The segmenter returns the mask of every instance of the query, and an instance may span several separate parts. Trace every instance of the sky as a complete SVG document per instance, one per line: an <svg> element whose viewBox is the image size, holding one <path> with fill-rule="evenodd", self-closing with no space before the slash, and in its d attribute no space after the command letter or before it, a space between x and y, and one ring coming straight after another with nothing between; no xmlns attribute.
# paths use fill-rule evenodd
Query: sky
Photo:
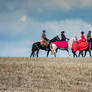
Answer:
<svg viewBox="0 0 92 92"><path fill-rule="evenodd" d="M33 43L41 40L41 36L42 30L46 30L46 34L49 39L53 38L54 36L59 35L60 38L60 35L61 31L65 30L65 35L69 38L76 36L77 36L78 39L80 39L81 31L84 31L86 37L88 31L91 30L92 30L92 19L91 21L92 15L92 0L0 0L0 57L29 57L31 52L31 48ZM66 57L68 54L64 51L63 53L59 51L57 56L64 57ZM46 52L41 50L39 56L45 57ZM51 58L51 55L50 56Z"/></svg>

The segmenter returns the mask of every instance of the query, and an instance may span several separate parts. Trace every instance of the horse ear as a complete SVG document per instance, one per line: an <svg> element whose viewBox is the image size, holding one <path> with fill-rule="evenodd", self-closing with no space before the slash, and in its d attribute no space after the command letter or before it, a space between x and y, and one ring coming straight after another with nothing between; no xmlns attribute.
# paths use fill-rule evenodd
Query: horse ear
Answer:
<svg viewBox="0 0 92 92"><path fill-rule="evenodd" d="M77 40L77 36L75 36L76 41Z"/></svg>

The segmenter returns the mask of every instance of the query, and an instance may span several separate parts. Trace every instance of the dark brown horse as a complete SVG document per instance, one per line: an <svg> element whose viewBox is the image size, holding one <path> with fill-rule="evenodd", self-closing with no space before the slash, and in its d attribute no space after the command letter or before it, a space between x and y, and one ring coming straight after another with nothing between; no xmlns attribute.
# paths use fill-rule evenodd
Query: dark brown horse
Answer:
<svg viewBox="0 0 92 92"><path fill-rule="evenodd" d="M39 51L40 49L43 50L47 51L47 57L48 57L50 50L51 52L50 45L51 43L56 41L60 41L60 38L57 36L53 38L54 39L49 40L49 44L48 47L44 46L39 42L37 42L33 43L32 48L31 54L30 57L32 57L33 55L33 57L37 56L38 58Z"/></svg>
<svg viewBox="0 0 92 92"><path fill-rule="evenodd" d="M85 50L85 53L84 58L86 55L88 51L90 56L91 56L92 44L92 38L91 38L89 43L89 47Z"/></svg>

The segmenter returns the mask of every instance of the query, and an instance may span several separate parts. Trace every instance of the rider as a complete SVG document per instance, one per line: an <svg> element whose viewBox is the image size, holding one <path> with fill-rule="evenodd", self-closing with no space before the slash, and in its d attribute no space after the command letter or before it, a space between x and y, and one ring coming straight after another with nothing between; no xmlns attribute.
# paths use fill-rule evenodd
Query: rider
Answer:
<svg viewBox="0 0 92 92"><path fill-rule="evenodd" d="M49 42L48 43L49 40L46 36L46 31L44 29L42 32L42 37L41 35L42 42L46 43L43 45L46 45L46 49L47 49Z"/></svg>
<svg viewBox="0 0 92 92"><path fill-rule="evenodd" d="M81 42L85 42L86 40L83 30L81 33L81 40L79 40L79 44Z"/></svg>
<svg viewBox="0 0 92 92"><path fill-rule="evenodd" d="M91 36L91 31L89 29L87 36L87 41L90 42Z"/></svg>
<svg viewBox="0 0 92 92"><path fill-rule="evenodd" d="M89 29L87 36L87 40L89 44L89 50L91 47L91 42L90 44L91 35L91 31Z"/></svg>
<svg viewBox="0 0 92 92"><path fill-rule="evenodd" d="M67 39L64 33L66 32L62 31L61 32L61 41L66 41L66 39L69 40L68 37Z"/></svg>

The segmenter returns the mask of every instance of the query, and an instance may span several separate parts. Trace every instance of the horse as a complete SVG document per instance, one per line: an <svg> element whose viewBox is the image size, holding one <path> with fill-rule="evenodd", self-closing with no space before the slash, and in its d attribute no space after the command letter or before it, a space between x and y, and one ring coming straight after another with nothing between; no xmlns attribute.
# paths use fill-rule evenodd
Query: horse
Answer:
<svg viewBox="0 0 92 92"><path fill-rule="evenodd" d="M88 51L90 56L91 56L92 44L92 37L90 40L90 48L88 45L88 48L84 50L80 51L79 52L78 56L77 55L76 53L77 52L72 49L73 55L73 57L77 56L76 57L81 57L79 56L82 55L80 56L85 57ZM85 52L84 56L83 53L83 52Z"/></svg>
<svg viewBox="0 0 92 92"><path fill-rule="evenodd" d="M43 46L40 42L36 42L32 44L31 54L30 57L33 57L31 56L35 57L35 53L36 53L36 56L39 57L38 55L39 53L40 48L42 50L48 51L47 52L47 57L48 57L50 50L51 52L50 45L51 43L57 41L61 40L60 39L58 35L53 38L54 39L49 40L49 43L47 47L45 45ZM45 49L48 48L47 50Z"/></svg>
<svg viewBox="0 0 92 92"><path fill-rule="evenodd" d="M89 51L89 55L91 56L92 44L92 38L91 37L92 33L89 29L87 36L87 40L89 44L89 46L85 51L85 53L84 58L86 55L87 51Z"/></svg>
<svg viewBox="0 0 92 92"><path fill-rule="evenodd" d="M74 41L77 41L77 37L72 37L68 42L68 47L64 48L56 46L54 43L51 43L50 47L52 52L54 55L55 58L56 56L56 54L58 49L67 51L69 56L70 56L71 48L72 50L72 45Z"/></svg>
<svg viewBox="0 0 92 92"><path fill-rule="evenodd" d="M87 51L88 51L90 56L91 56L92 44L92 37L90 40L90 47L88 47L85 51L85 53L84 58L86 55Z"/></svg>

